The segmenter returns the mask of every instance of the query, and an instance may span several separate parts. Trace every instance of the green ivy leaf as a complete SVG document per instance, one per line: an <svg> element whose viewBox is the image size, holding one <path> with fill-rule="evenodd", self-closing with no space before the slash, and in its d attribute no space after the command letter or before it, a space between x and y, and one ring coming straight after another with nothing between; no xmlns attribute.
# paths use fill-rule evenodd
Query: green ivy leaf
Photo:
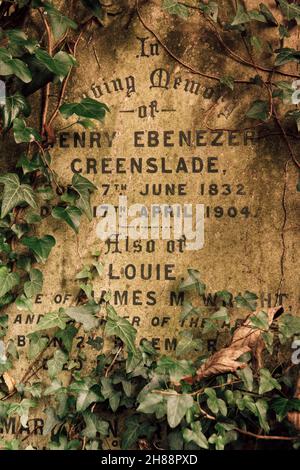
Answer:
<svg viewBox="0 0 300 470"><path fill-rule="evenodd" d="M269 118L269 103L265 101L259 100L255 100L252 104L246 114L247 117L253 119L264 121L267 121Z"/></svg>
<svg viewBox="0 0 300 470"><path fill-rule="evenodd" d="M260 394L262 395L274 389L281 390L281 386L277 380L273 378L269 370L267 369L261 369L260 372L259 395Z"/></svg>
<svg viewBox="0 0 300 470"><path fill-rule="evenodd" d="M100 418L91 412L90 411L86 411L82 414L84 419L86 427L83 431L83 435L90 439L92 439L96 437L97 433L99 433L101 437L102 438L108 436L109 432L109 423Z"/></svg>
<svg viewBox="0 0 300 470"><path fill-rule="evenodd" d="M246 390L251 391L253 390L253 374L251 368L248 366L243 369L236 372L238 376L243 382L246 389Z"/></svg>
<svg viewBox="0 0 300 470"><path fill-rule="evenodd" d="M80 220L82 213L80 209L76 207L72 206L65 207L57 206L52 209L52 216L57 219L60 219L66 222L75 232L76 233L78 233L80 224Z"/></svg>
<svg viewBox="0 0 300 470"><path fill-rule="evenodd" d="M226 76L221 77L220 82L220 84L224 85L229 88L229 89L234 90L234 78L228 75Z"/></svg>
<svg viewBox="0 0 300 470"><path fill-rule="evenodd" d="M24 83L28 83L32 80L32 76L30 71L27 65L21 60L17 58L12 57L6 49L0 48L0 76L14 75L24 82Z"/></svg>
<svg viewBox="0 0 300 470"><path fill-rule="evenodd" d="M203 343L201 339L193 339L193 335L192 332L186 331L185 331L180 334L180 338L177 344L176 351L176 356L183 356L187 355L192 352L201 350L203 346Z"/></svg>
<svg viewBox="0 0 300 470"><path fill-rule="evenodd" d="M51 312L47 313L42 317L34 331L38 331L45 330L58 327L59 328L63 330L65 329L67 322L68 320L69 322L69 317L65 314L63 309L58 310L60 311Z"/></svg>
<svg viewBox="0 0 300 470"><path fill-rule="evenodd" d="M55 337L59 340L61 340L63 346L69 354L71 352L74 338L79 330L76 328L71 324L67 324L65 328L55 333Z"/></svg>
<svg viewBox="0 0 300 470"><path fill-rule="evenodd" d="M171 382L175 383L179 383L182 378L186 376L193 375L195 371L194 367L191 365L191 361L183 360L177 360L167 356L161 356L158 361L157 364L156 372L163 375L169 375Z"/></svg>
<svg viewBox="0 0 300 470"><path fill-rule="evenodd" d="M18 273L10 272L8 268L5 266L0 266L0 298L1 298L7 293L11 291L14 287L18 285L20 281L20 277Z"/></svg>
<svg viewBox="0 0 300 470"><path fill-rule="evenodd" d="M208 449L209 447L207 439L203 433L202 433L200 424L198 421L197 423L193 423L198 426L194 426L194 430L193 430L186 428L183 431L183 437L185 441L185 442L190 443L188 442L193 442L201 448Z"/></svg>
<svg viewBox="0 0 300 470"><path fill-rule="evenodd" d="M55 245L56 243L54 237L53 237L49 235L45 235L45 236L41 238L33 237L24 237L21 241L22 244L26 246L32 250L36 257L38 262L40 262L45 263L45 262L49 256L52 249Z"/></svg>
<svg viewBox="0 0 300 470"><path fill-rule="evenodd" d="M48 3L44 3L44 8L50 20L51 25L54 38L57 41L63 37L69 28L73 29L77 29L77 23L72 20L63 14L57 9Z"/></svg>
<svg viewBox="0 0 300 470"><path fill-rule="evenodd" d="M15 118L16 118L22 113L27 118L30 114L31 109L25 98L21 93L18 92L13 95L6 97L5 106L1 109L3 120L3 125L4 129L9 129L12 124Z"/></svg>
<svg viewBox="0 0 300 470"><path fill-rule="evenodd" d="M60 112L64 118L68 118L75 114L80 117L97 120L101 122L104 118L109 109L105 104L93 99L89 98L85 98L79 103L73 103L69 104L67 103L63 104L60 108Z"/></svg>
<svg viewBox="0 0 300 470"><path fill-rule="evenodd" d="M299 25L300 22L300 6L294 3L289 3L288 1L284 0L278 0L280 6L283 13L288 20L289 20L295 19Z"/></svg>
<svg viewBox="0 0 300 470"><path fill-rule="evenodd" d="M31 269L30 274L30 281L25 282L24 287L24 291L28 299L36 295L41 292L43 285L43 275L41 271L37 269Z"/></svg>
<svg viewBox="0 0 300 470"><path fill-rule="evenodd" d="M268 404L266 400L260 399L256 402L255 407L256 405L256 410L260 425L264 430L264 431L268 433L270 431L270 427L268 423L267 416L268 408Z"/></svg>
<svg viewBox="0 0 300 470"><path fill-rule="evenodd" d="M268 315L267 313L263 311L260 311L254 315L253 314L250 318L250 323L255 327L261 330L267 331L269 330L269 326Z"/></svg>
<svg viewBox="0 0 300 470"><path fill-rule="evenodd" d="M85 213L89 220L92 220L92 212L90 204L90 193L97 189L97 187L87 179L78 174L75 174L72 179L72 188L76 191L80 198L76 202L76 206L83 212Z"/></svg>
<svg viewBox="0 0 300 470"><path fill-rule="evenodd" d="M137 411L142 413L149 414L155 414L157 418L158 419L166 414L166 401L163 395L158 393L152 392L154 393L146 393L143 397L137 409Z"/></svg>
<svg viewBox="0 0 300 470"><path fill-rule="evenodd" d="M168 423L171 428L174 428L179 425L189 408L193 406L194 402L193 397L189 395L181 394L175 394L173 395L169 395L166 397L167 405L167 417Z"/></svg>
<svg viewBox="0 0 300 470"><path fill-rule="evenodd" d="M238 295L235 299L238 308L245 308L249 310L255 311L256 310L257 302L257 295L248 291L246 291L242 297L242 295Z"/></svg>
<svg viewBox="0 0 300 470"><path fill-rule="evenodd" d="M4 218L10 211L12 209L18 205L25 202L35 209L38 207L36 201L34 192L31 186L24 184L20 183L18 175L14 173L6 173L0 177L0 183L4 183L4 191L2 200L1 213L1 218Z"/></svg>
<svg viewBox="0 0 300 470"><path fill-rule="evenodd" d="M48 371L49 376L52 380L53 379L61 372L68 359L68 355L64 352L60 350L57 350L51 359L47 361Z"/></svg>
<svg viewBox="0 0 300 470"><path fill-rule="evenodd" d="M163 9L167 10L169 14L178 16L185 19L189 17L189 12L188 8L184 5L180 4L177 0L164 0L163 5Z"/></svg>
<svg viewBox="0 0 300 470"><path fill-rule="evenodd" d="M115 336L120 338L130 352L136 352L135 342L136 334L136 330L129 322L129 321L121 317L119 317L113 307L109 305L107 308L107 322L105 328L105 334L108 336Z"/></svg>
<svg viewBox="0 0 300 470"><path fill-rule="evenodd" d="M122 435L121 448L127 450L133 447L136 443L139 438L145 436L149 439L153 433L155 429L154 427L149 425L149 423L145 422L141 422L140 417L136 415L128 417L125 421L125 430Z"/></svg>
<svg viewBox="0 0 300 470"><path fill-rule="evenodd" d="M27 143L35 141L39 141L42 139L41 138L38 132L34 129L26 126L26 122L22 119L18 118L15 118L13 124L13 129L15 141L18 144L27 142Z"/></svg>
<svg viewBox="0 0 300 470"><path fill-rule="evenodd" d="M38 333L32 333L28 335L29 341L29 347L27 355L28 355L29 360L33 360L34 359L45 349L49 342L48 338Z"/></svg>
<svg viewBox="0 0 300 470"><path fill-rule="evenodd" d="M58 52L54 57L51 57L46 51L42 49L38 49L35 54L36 57L44 66L61 80L68 74L71 68L76 65L76 61L73 56L63 51Z"/></svg>
<svg viewBox="0 0 300 470"><path fill-rule="evenodd" d="M21 425L25 428L29 427L27 425L29 415L29 411L31 407L32 408L36 407L36 402L33 401L28 399L24 399L19 403L14 403L9 405L8 414L8 416L16 415L20 416L20 419Z"/></svg>
<svg viewBox="0 0 300 470"><path fill-rule="evenodd" d="M273 15L269 8L263 3L260 3L259 8L260 6L260 11L264 16L269 24L272 26L278 26L278 23L276 19Z"/></svg>
<svg viewBox="0 0 300 470"><path fill-rule="evenodd" d="M213 21L216 23L217 23L218 17L218 9L219 11L218 3L214 1L210 1L207 3L200 2L200 3L199 7L202 12Z"/></svg>
<svg viewBox="0 0 300 470"><path fill-rule="evenodd" d="M96 317L95 318L95 314L99 312L100 308L97 304L88 304L84 305L75 307L71 307L64 309L65 314L69 317L78 322L82 324L85 331L89 331L98 327L100 319Z"/></svg>
<svg viewBox="0 0 300 470"><path fill-rule="evenodd" d="M271 407L276 413L276 414L280 422L284 419L288 412L292 411L296 411L300 412L300 399L292 398L294 399L289 399L281 397L279 397L272 400Z"/></svg>
<svg viewBox="0 0 300 470"><path fill-rule="evenodd" d="M275 66L281 66L289 62L300 62L300 52L292 48L282 48L276 50L277 55L275 61Z"/></svg>
<svg viewBox="0 0 300 470"><path fill-rule="evenodd" d="M77 381L72 383L69 388L71 392L75 393L77 395L76 408L77 412L82 412L86 410L93 402L99 402L101 398L98 393L93 390L93 386L90 381L86 379L87 380L83 380Z"/></svg>
<svg viewBox="0 0 300 470"><path fill-rule="evenodd" d="M203 295L205 291L206 286L205 285L201 280L200 273L199 271L191 268L190 268L186 271L188 271L188 277L180 284L179 289L182 291L188 291L196 289L199 294L199 295Z"/></svg>
<svg viewBox="0 0 300 470"><path fill-rule="evenodd" d="M28 39L27 35L23 31L15 29L11 29L4 32L9 40L9 45L8 50L14 55L21 55L25 48L30 54L33 54L35 50L38 46L38 42L34 39Z"/></svg>

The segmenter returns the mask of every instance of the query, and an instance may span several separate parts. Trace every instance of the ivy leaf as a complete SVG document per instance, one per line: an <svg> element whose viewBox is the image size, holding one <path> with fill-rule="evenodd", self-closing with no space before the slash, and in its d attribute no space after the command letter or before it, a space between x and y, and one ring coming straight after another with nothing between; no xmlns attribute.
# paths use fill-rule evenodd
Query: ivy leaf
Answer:
<svg viewBox="0 0 300 470"><path fill-rule="evenodd" d="M282 49L278 49L275 51L277 54L275 62L275 66L281 66L289 62L300 62L300 52L292 48L280 48Z"/></svg>
<svg viewBox="0 0 300 470"><path fill-rule="evenodd" d="M270 429L267 418L268 404L266 400L260 399L256 402L255 407L256 405L256 410L260 425L264 430L264 431L268 433L270 430Z"/></svg>
<svg viewBox="0 0 300 470"><path fill-rule="evenodd" d="M0 298L2 298L7 292L11 291L14 287L18 285L20 281L20 277L18 273L10 272L6 266L0 266Z"/></svg>
<svg viewBox="0 0 300 470"><path fill-rule="evenodd" d="M216 23L217 23L218 17L218 10L219 8L217 2L213 1L210 1L207 3L200 2L200 3L199 7L201 11L213 21Z"/></svg>
<svg viewBox="0 0 300 470"><path fill-rule="evenodd" d="M48 360L47 363L48 369L48 373L50 378L53 379L61 372L68 359L68 355L64 352L60 350L56 350L54 354L52 359Z"/></svg>
<svg viewBox="0 0 300 470"><path fill-rule="evenodd" d="M80 380L71 384L69 388L71 392L75 393L77 395L76 408L77 412L83 412L89 407L91 403L95 402L99 402L101 398L98 393L95 392L92 387L90 382L86 380Z"/></svg>
<svg viewBox="0 0 300 470"><path fill-rule="evenodd" d="M18 175L14 173L7 173L0 177L0 183L4 183L4 191L2 200L1 213L1 218L3 218L9 213L11 209L24 202L25 202L35 209L38 207L36 202L35 195L33 190L30 185L20 183Z"/></svg>
<svg viewBox="0 0 300 470"><path fill-rule="evenodd" d="M8 416L11 416L16 414L21 417L20 418L21 425L25 428L28 428L27 424L29 415L29 411L31 407L32 408L36 407L36 402L33 401L28 399L23 399L20 403L10 404L8 410Z"/></svg>
<svg viewBox="0 0 300 470"><path fill-rule="evenodd" d="M4 129L9 129L12 124L15 118L19 116L22 113L25 117L29 116L31 109L25 98L21 93L18 92L13 95L7 97L6 100L5 105L2 110L3 121L3 125Z"/></svg>
<svg viewBox="0 0 300 470"><path fill-rule="evenodd" d="M103 10L99 0L81 0L81 3L88 9L92 12L94 16L100 20L104 19L103 18Z"/></svg>
<svg viewBox="0 0 300 470"><path fill-rule="evenodd" d="M90 439L91 439L95 438L97 433L99 433L102 438L108 436L109 432L109 424L108 422L103 420L91 412L90 411L86 411L82 414L84 419L86 427L83 431L83 435Z"/></svg>
<svg viewBox="0 0 300 470"><path fill-rule="evenodd" d="M107 310L107 322L105 328L105 334L108 336L115 336L121 339L127 348L129 352L136 352L135 342L136 334L136 329L130 324L128 320L118 316L116 312L112 306L108 305Z"/></svg>
<svg viewBox="0 0 300 470"><path fill-rule="evenodd" d="M167 10L169 14L178 16L185 19L189 17L189 12L188 8L184 5L180 4L177 0L164 0L163 5L163 9Z"/></svg>
<svg viewBox="0 0 300 470"><path fill-rule="evenodd" d="M278 26L278 23L276 19L273 15L269 8L263 3L260 3L259 8L260 6L260 11L264 16L269 24L273 26Z"/></svg>
<svg viewBox="0 0 300 470"><path fill-rule="evenodd" d="M65 314L63 308L58 311L50 312L45 314L41 319L39 322L35 331L45 330L57 327L63 330L66 326L67 322L70 318Z"/></svg>
<svg viewBox="0 0 300 470"><path fill-rule="evenodd" d="M46 418L43 430L43 435L46 435L50 434L55 427L57 425L61 423L60 419L57 416L54 408L50 407L47 407L44 411Z"/></svg>
<svg viewBox="0 0 300 470"><path fill-rule="evenodd" d="M28 335L29 340L30 340L28 352L28 356L29 360L32 360L36 358L40 353L40 352L44 350L48 344L49 341L48 338L38 333L32 333Z"/></svg>
<svg viewBox="0 0 300 470"><path fill-rule="evenodd" d="M190 302L186 301L184 301L183 304L183 309L181 312L180 316L180 320L184 320L191 315L195 314L198 315L199 313L199 309L195 308Z"/></svg>
<svg viewBox="0 0 300 470"><path fill-rule="evenodd" d="M213 313L210 317L211 320L216 320L224 322L227 324L231 323L230 322L227 308L223 306Z"/></svg>
<svg viewBox="0 0 300 470"><path fill-rule="evenodd" d="M36 58L50 71L59 78L60 82L69 72L71 67L75 66L76 62L75 58L71 55L63 51L58 52L53 58L44 50L38 49L35 54Z"/></svg>
<svg viewBox="0 0 300 470"><path fill-rule="evenodd" d="M101 393L104 398L109 400L109 404L113 412L115 412L119 406L121 397L121 392L118 391L114 389L112 383L111 379L106 377L102 377L101 380Z"/></svg>
<svg viewBox="0 0 300 470"><path fill-rule="evenodd" d="M19 118L15 118L13 124L13 129L15 141L17 144L22 143L29 142L38 141L42 140L38 132L34 129L30 127L27 127L25 122L24 120Z"/></svg>
<svg viewBox="0 0 300 470"><path fill-rule="evenodd" d="M249 118L263 121L267 121L269 118L269 103L265 101L259 100L255 100L252 104L248 111L247 110L246 116Z"/></svg>
<svg viewBox="0 0 300 470"><path fill-rule="evenodd" d="M90 204L90 193L97 189L97 187L87 179L78 174L75 174L72 179L72 186L74 190L79 194L79 198L76 202L76 206L87 215L88 219L92 221L92 212Z"/></svg>
<svg viewBox="0 0 300 470"><path fill-rule="evenodd" d="M58 436L60 437L58 442L54 441L51 441L49 445L49 449L52 450L60 450L60 451L64 450L68 451L73 450L78 450L81 445L81 441L77 440L68 440L67 436L66 436L62 434Z"/></svg>
<svg viewBox="0 0 300 470"><path fill-rule="evenodd" d="M185 441L185 442L190 443L188 442L193 442L201 448L208 449L209 447L207 439L201 430L200 423L196 422L193 430L186 428L183 431L183 437Z"/></svg>
<svg viewBox="0 0 300 470"><path fill-rule="evenodd" d="M157 418L158 419L166 414L166 401L163 395L156 393L152 392L154 393L146 393L142 400L141 401L137 409L137 411L142 413L149 414L155 414Z"/></svg>
<svg viewBox="0 0 300 470"><path fill-rule="evenodd" d="M14 75L24 82L24 83L28 83L32 80L32 76L30 71L26 63L21 60L17 58L13 58L6 49L0 48L0 76Z"/></svg>
<svg viewBox="0 0 300 470"><path fill-rule="evenodd" d="M239 3L238 2L236 14L231 24L233 26L234 26L249 22L250 20L249 16L247 12L243 6Z"/></svg>
<svg viewBox="0 0 300 470"><path fill-rule="evenodd" d="M191 362L186 360L177 360L167 356L161 356L158 361L157 364L156 372L163 375L169 375L170 379L172 383L179 383L182 378L186 376L192 375L195 371L191 364Z"/></svg>
<svg viewBox="0 0 300 470"><path fill-rule="evenodd" d="M300 318L298 317L293 316L289 314L286 314L280 319L278 323L279 329L279 337L282 344L284 344L287 340L291 338L295 335L300 334Z"/></svg>
<svg viewBox="0 0 300 470"><path fill-rule="evenodd" d="M125 430L122 435L121 448L127 450L133 447L136 443L139 438L145 437L150 440L156 428L152 426L147 422L141 422L140 417L135 415L128 417L125 421Z"/></svg>
<svg viewBox="0 0 300 470"><path fill-rule="evenodd" d="M72 206L65 207L57 206L52 209L52 216L57 219L60 219L66 222L75 232L76 233L78 233L80 224L80 220L82 213L80 209L76 207Z"/></svg>
<svg viewBox="0 0 300 470"><path fill-rule="evenodd" d="M189 291L195 289L198 291L199 295L203 295L205 291L206 286L205 285L201 280L199 271L191 268L190 268L186 271L188 271L188 277L180 284L179 289L182 291Z"/></svg>
<svg viewBox="0 0 300 470"><path fill-rule="evenodd" d="M253 374L251 368L248 366L243 369L236 372L238 376L243 382L246 389L246 390L251 391L253 390Z"/></svg>
<svg viewBox="0 0 300 470"><path fill-rule="evenodd" d="M9 51L13 53L11 54L17 55L21 55L24 49L26 49L30 54L34 54L33 53L38 46L38 42L34 39L28 39L27 35L22 31L20 30L14 29L10 29L5 32L9 40Z"/></svg>
<svg viewBox="0 0 300 470"><path fill-rule="evenodd" d="M31 269L30 274L30 281L25 282L24 287L24 291L28 299L29 298L30 298L41 292L43 285L43 275L41 271L37 269Z"/></svg>
<svg viewBox="0 0 300 470"><path fill-rule="evenodd" d="M101 122L104 118L109 109L105 104L91 98L85 98L79 103L73 103L69 104L67 103L63 104L60 108L60 112L64 118L68 118L75 114L80 117L97 120Z"/></svg>
<svg viewBox="0 0 300 470"><path fill-rule="evenodd" d="M249 310L255 311L257 302L256 303L257 298L256 294L246 291L242 297L242 295L238 295L235 299L236 303L237 303L237 307L241 308L245 308Z"/></svg>
<svg viewBox="0 0 300 470"><path fill-rule="evenodd" d="M201 339L193 339L193 335L192 332L186 331L185 331L181 333L176 349L176 356L183 356L195 351L199 351L203 347L203 343Z"/></svg>
<svg viewBox="0 0 300 470"><path fill-rule="evenodd" d="M65 328L55 333L55 337L59 340L61 340L63 346L69 354L71 352L74 338L78 331L77 327L76 329L72 324L67 324Z"/></svg>
<svg viewBox="0 0 300 470"><path fill-rule="evenodd" d="M288 20L296 19L296 20L299 25L300 21L300 7L296 4L292 3L288 3L288 1L284 0L278 0L280 6L283 13Z"/></svg>
<svg viewBox="0 0 300 470"><path fill-rule="evenodd" d="M44 8L50 20L51 25L54 38L57 41L62 38L69 28L73 29L77 29L77 24L72 20L63 14L57 9L48 3L44 3Z"/></svg>
<svg viewBox="0 0 300 470"><path fill-rule="evenodd" d="M255 327L262 330L267 331L269 330L269 326L268 315L267 313L263 311L260 311L256 314L251 316L250 319L250 323Z"/></svg>
<svg viewBox="0 0 300 470"><path fill-rule="evenodd" d="M83 326L85 331L89 331L96 328L99 324L99 318L95 317L95 313L98 313L100 309L99 305L95 304L96 305L86 304L86 305L75 307L71 307L64 309L65 314L77 322L81 323Z"/></svg>
<svg viewBox="0 0 300 470"><path fill-rule="evenodd" d="M267 369L261 369L260 372L259 395L260 394L262 395L274 389L281 390L281 386L277 380L273 378L269 370Z"/></svg>
<svg viewBox="0 0 300 470"><path fill-rule="evenodd" d="M32 250L36 257L38 262L40 262L45 263L45 262L49 256L52 249L55 245L56 243L54 237L53 237L49 235L45 235L45 236L41 238L33 237L24 237L21 241L22 244L26 246Z"/></svg>
<svg viewBox="0 0 300 470"><path fill-rule="evenodd" d="M234 80L232 76L222 76L220 80L220 84L227 86L229 89L234 90Z"/></svg>
<svg viewBox="0 0 300 470"><path fill-rule="evenodd" d="M193 397L189 395L181 394L176 394L172 395L168 395L166 398L167 402L167 417L168 423L171 428L175 428L182 420L186 413L188 409L192 407L194 403Z"/></svg>
<svg viewBox="0 0 300 470"><path fill-rule="evenodd" d="M282 421L285 416L286 416L288 412L292 411L296 411L300 412L300 399L295 398L291 399L284 398L282 397L278 397L273 400L271 404L271 408L275 411L277 416L278 416L279 421Z"/></svg>

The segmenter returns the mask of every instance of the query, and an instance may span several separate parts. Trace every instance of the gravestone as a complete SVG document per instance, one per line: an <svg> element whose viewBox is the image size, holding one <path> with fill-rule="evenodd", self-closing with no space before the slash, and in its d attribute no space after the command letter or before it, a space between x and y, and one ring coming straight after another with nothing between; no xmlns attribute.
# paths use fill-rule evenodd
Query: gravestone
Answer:
<svg viewBox="0 0 300 470"><path fill-rule="evenodd" d="M16 373L21 377L27 365L24 352L28 341L26 335L33 330L41 314L72 303L77 292L74 277L91 258L92 251L99 250L104 269L95 286L96 299L111 291L111 303L120 314L128 318L138 331L138 339L147 338L160 353L172 354L180 331L184 328L197 329L197 317L191 317L183 322L179 319L183 297L178 296L178 287L190 267L199 270L207 288L203 301L204 305L213 306L216 291L227 290L236 295L248 290L256 293L261 307L283 304L286 310L296 314L299 305L298 230L299 201L296 191L298 175L284 143L276 131L253 128L253 122L243 118L253 99L260 99L264 90L241 83L236 85L233 91L204 76L233 76L245 81L256 73L251 67L245 67L229 58L197 11L185 21L161 9L161 1L150 1L140 5L138 14L115 14L106 27L90 29L79 41L77 57L79 67L75 69L68 86L66 100L79 101L84 97L94 98L106 104L110 110L104 122L91 131L78 126L66 127L73 121L60 118L56 121L57 142L52 150L52 166L62 185L68 185L75 172L87 178L98 187L92 197L93 221L84 220L77 235L67 226L45 215L40 232L55 235L56 245L43 269L45 281L43 293L36 298L33 315L10 307L10 336L15 339L20 350L22 365ZM194 239L188 240L183 233L174 232L177 211L191 215L194 223L197 212L200 223ZM170 235L163 239L161 217L151 219L153 206L158 207L160 216L166 208L172 206ZM101 240L105 218L112 208L116 207L114 233L109 240ZM144 209L143 239L125 235L129 225L133 233L133 219ZM34 412L33 419L44 419L41 410ZM6 432L13 436L13 427L8 425ZM86 345L86 353L93 355L93 350ZM117 437L112 435L113 445L118 445ZM255 7L260 2L249 2Z"/></svg>

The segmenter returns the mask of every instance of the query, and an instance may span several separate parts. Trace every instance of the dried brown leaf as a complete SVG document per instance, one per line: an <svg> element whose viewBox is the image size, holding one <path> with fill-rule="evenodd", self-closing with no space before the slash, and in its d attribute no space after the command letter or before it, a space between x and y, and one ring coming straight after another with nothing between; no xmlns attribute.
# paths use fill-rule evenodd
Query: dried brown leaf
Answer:
<svg viewBox="0 0 300 470"><path fill-rule="evenodd" d="M257 359L261 358L262 350L262 331L252 325L251 318L259 313L262 309L259 309L249 315L240 327L234 333L231 344L227 347L223 348L212 355L198 370L195 378L191 377L185 377L184 380L191 383L194 379L199 380L220 374L228 373L232 373L247 366L247 363L239 362L238 360L244 353L252 351L254 354L259 353ZM274 319L283 313L283 307L278 307L267 309L268 319L269 325L271 325ZM258 346L258 351L255 350Z"/></svg>
<svg viewBox="0 0 300 470"><path fill-rule="evenodd" d="M7 372L4 372L3 374L3 378L6 385L8 389L8 392L11 393L14 391L16 382L15 381L13 377Z"/></svg>

